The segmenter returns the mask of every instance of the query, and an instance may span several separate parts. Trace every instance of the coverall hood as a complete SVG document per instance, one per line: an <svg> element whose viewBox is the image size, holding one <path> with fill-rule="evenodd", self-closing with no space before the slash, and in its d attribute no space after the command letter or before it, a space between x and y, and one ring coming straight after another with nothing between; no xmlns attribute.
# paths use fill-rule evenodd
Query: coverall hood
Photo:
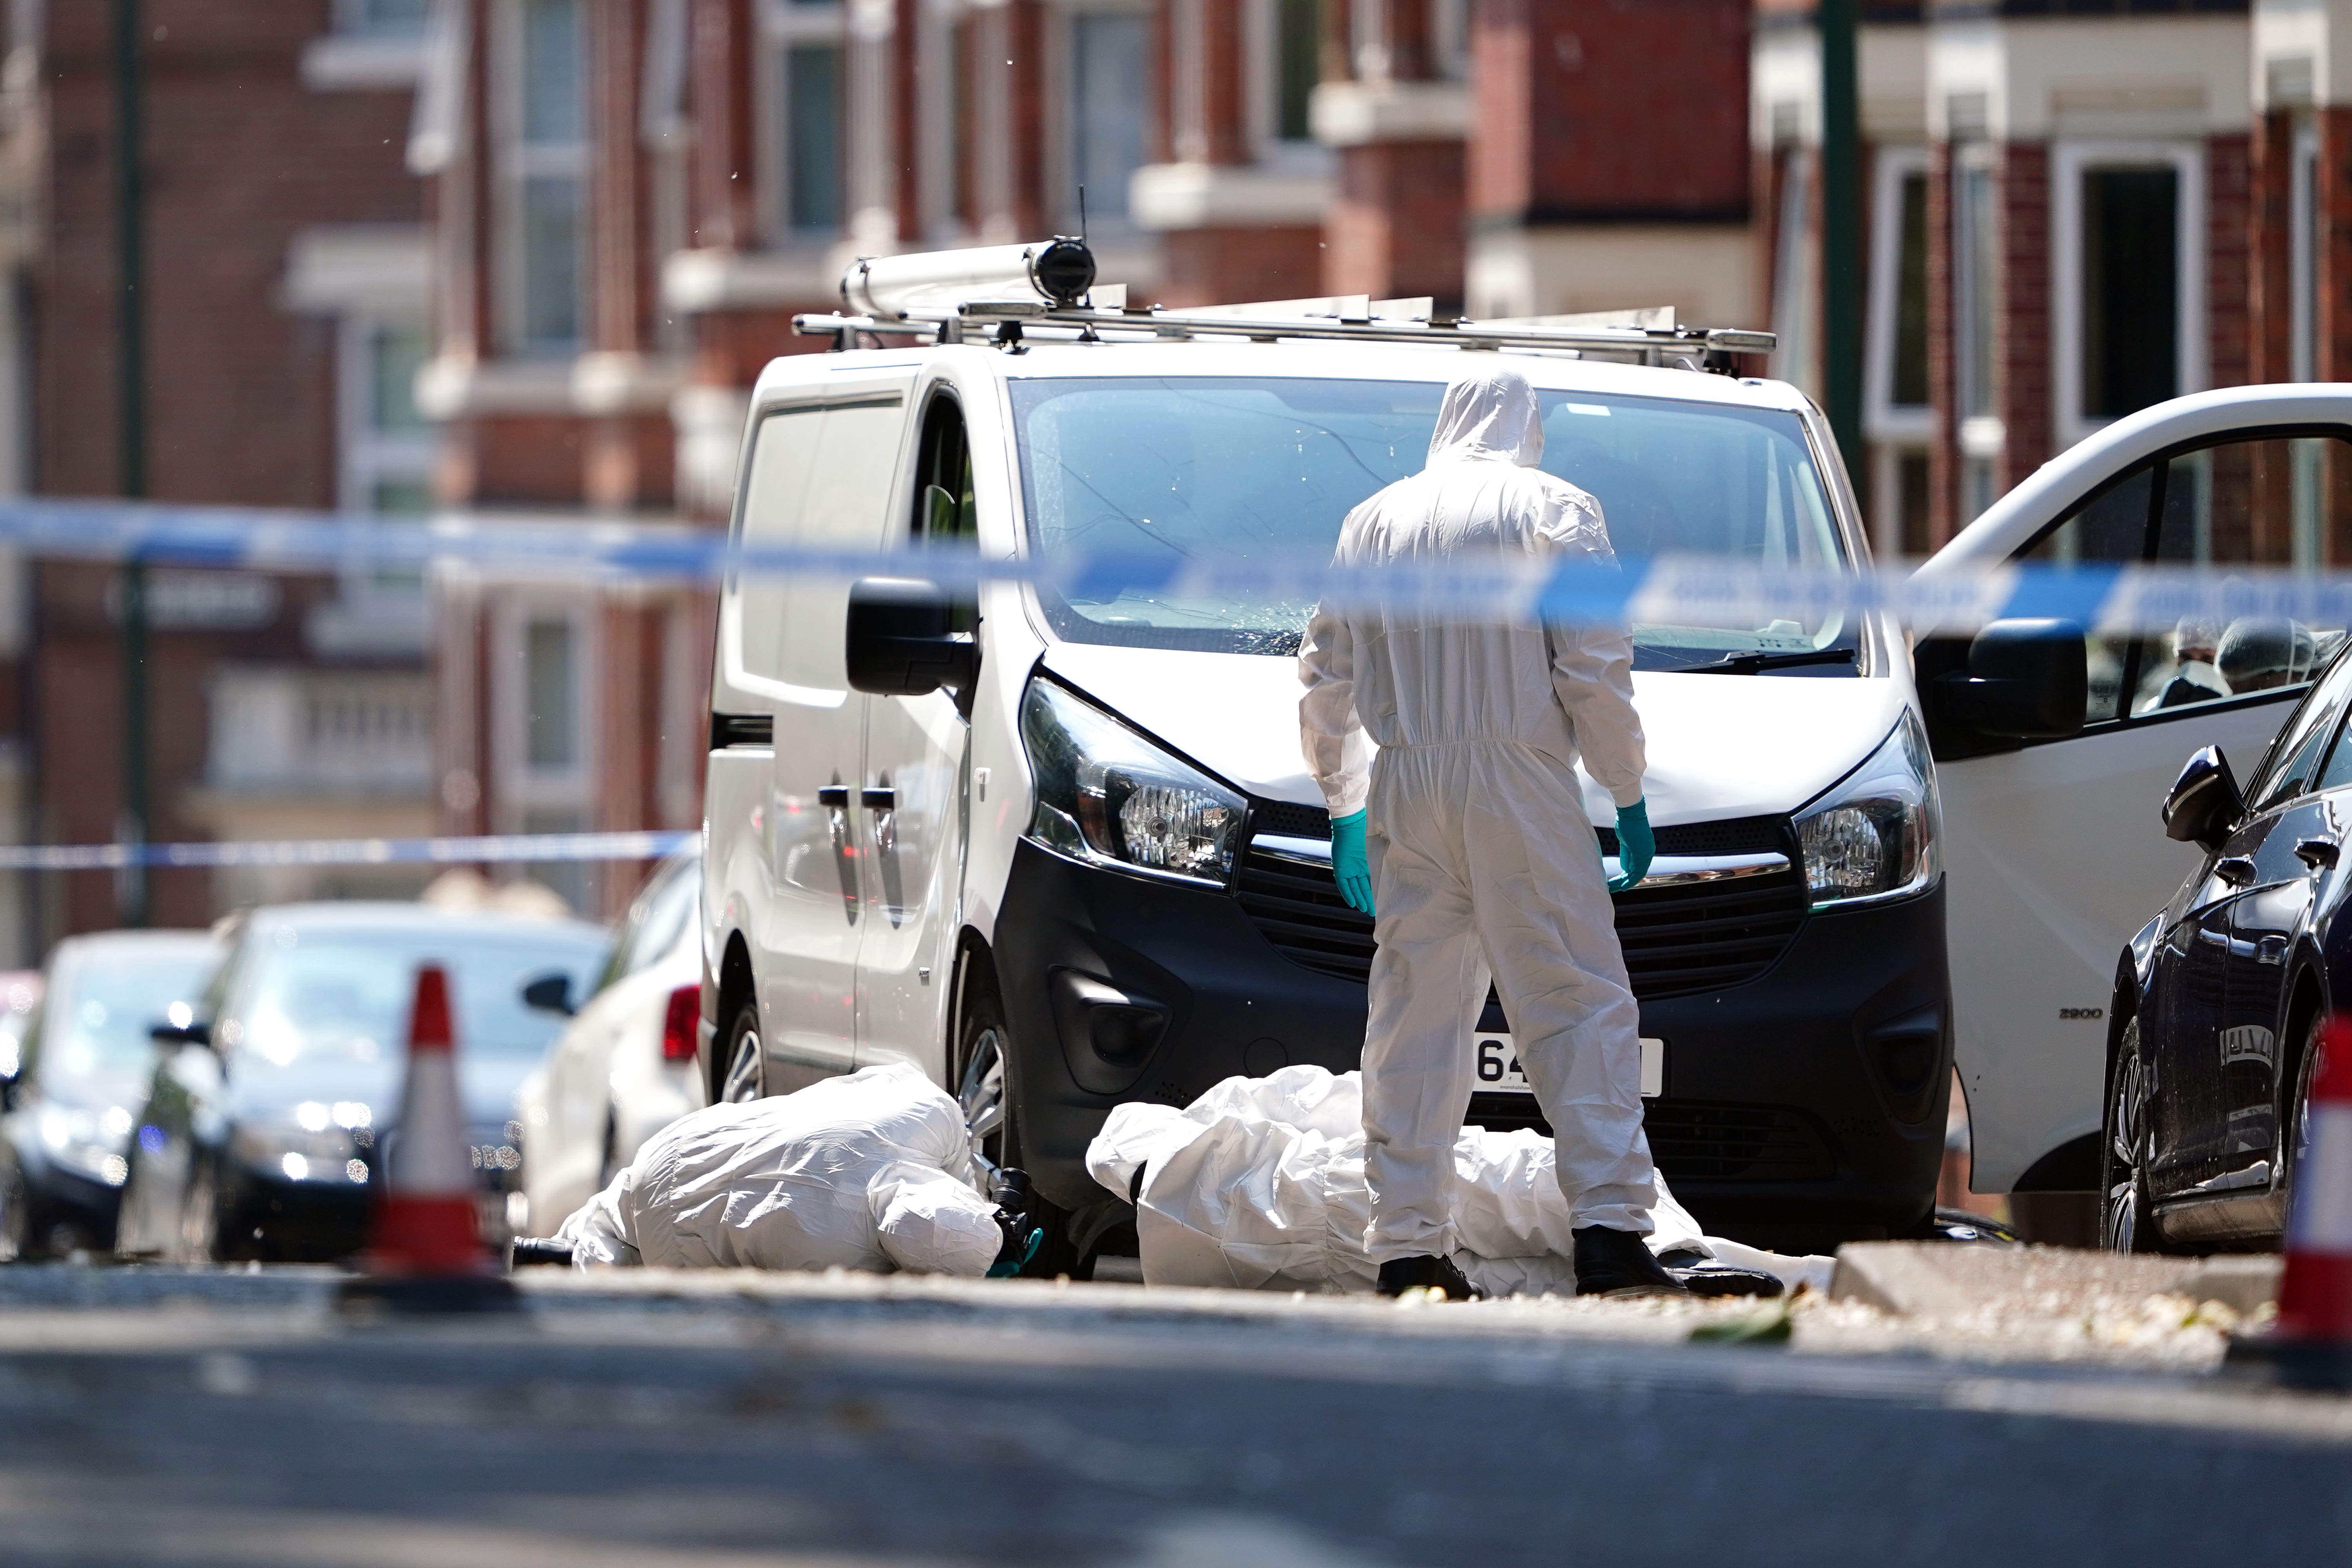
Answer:
<svg viewBox="0 0 2352 1568"><path fill-rule="evenodd" d="M1522 373L1504 363L1486 363L1458 374L1446 387L1429 447L1427 466L1466 459L1501 460L1530 468L1539 464L1545 441L1535 392Z"/></svg>

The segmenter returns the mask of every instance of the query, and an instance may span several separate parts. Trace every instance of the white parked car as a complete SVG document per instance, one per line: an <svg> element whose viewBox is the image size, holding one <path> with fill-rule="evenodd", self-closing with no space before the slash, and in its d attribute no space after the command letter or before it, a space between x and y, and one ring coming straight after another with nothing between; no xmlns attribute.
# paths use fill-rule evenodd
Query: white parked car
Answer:
<svg viewBox="0 0 2352 1568"><path fill-rule="evenodd" d="M698 861L688 857L662 866L622 918L610 959L592 990L517 1093L517 1117L523 1130L522 1190L528 1205L525 1227L549 1234L627 1163L651 1134L707 1101L696 1060L701 944L696 917L700 884Z"/></svg>

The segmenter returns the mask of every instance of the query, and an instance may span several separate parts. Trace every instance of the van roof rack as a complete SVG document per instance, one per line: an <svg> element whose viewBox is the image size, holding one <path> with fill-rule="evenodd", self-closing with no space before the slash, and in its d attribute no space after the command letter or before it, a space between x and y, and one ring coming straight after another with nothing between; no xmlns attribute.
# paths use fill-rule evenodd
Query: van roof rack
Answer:
<svg viewBox="0 0 2352 1568"><path fill-rule="evenodd" d="M1058 341L1090 342L1213 339L1349 341L1474 349L1532 349L1728 374L1733 353L1770 353L1777 340L1771 331L1678 325L1672 308L1478 321L1438 315L1430 298L1374 300L1362 294L1179 310L1127 306L1125 286L1096 286L1093 258L1082 240L1059 237L1030 245L857 258L843 277L843 311L795 315L793 325L799 333L832 336L838 351L853 347L861 334L932 337L940 343L962 343L976 330L1001 346L1016 349L1034 331Z"/></svg>
<svg viewBox="0 0 2352 1568"><path fill-rule="evenodd" d="M1018 344L1039 328L1075 342L1228 339L1266 342L1287 339L1328 340L1493 350L1517 348L1561 351L1668 367L1727 371L1734 353L1769 353L1776 345L1774 333L1743 329L1601 324L1556 324L1541 319L1471 320L1437 315L1414 320L1362 312L1297 313L1232 305L1191 310L1087 305L1058 307L1027 301L962 301L951 308L912 309L895 320L836 312L794 316L797 332L835 336L837 348L850 348L859 334L934 337L940 343L964 342L976 328L1004 346Z"/></svg>

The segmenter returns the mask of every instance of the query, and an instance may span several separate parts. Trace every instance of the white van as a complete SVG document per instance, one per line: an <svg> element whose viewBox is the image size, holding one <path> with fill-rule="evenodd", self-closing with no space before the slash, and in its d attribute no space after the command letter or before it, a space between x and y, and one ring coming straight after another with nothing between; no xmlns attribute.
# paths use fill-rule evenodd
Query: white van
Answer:
<svg viewBox="0 0 2352 1568"><path fill-rule="evenodd" d="M1299 752L1295 655L1309 606L1272 588L1219 598L1141 590L1131 580L1061 593L999 580L963 598L908 582L744 575L725 587L719 620L707 797L703 1057L714 1098L740 1099L880 1060L911 1058L962 1097L991 1159L1024 1167L1070 1221L1042 1262L1077 1266L1129 1216L1082 1169L1094 1131L1123 1100L1187 1103L1222 1078L1358 1062L1371 924L1338 898L1329 870L1329 829ZM746 435L732 528L746 545L858 551L917 544L1050 561L1069 552L1165 562L1328 549L1346 511L1390 480L1418 470L1444 387L1461 353L1502 342L1536 385L1544 408L1546 467L1599 497L1621 556L1674 552L1837 569L1868 557L1856 510L1819 412L1795 389L1706 372L1738 335L1482 322L1453 329L1374 320L1361 300L1307 322L1297 305L1229 315L1119 314L1031 263L1020 303L975 263L960 301L950 258L900 258L935 287L899 296L897 317L823 319L845 347L863 331L919 331L934 342L777 359L759 379ZM1871 616L1721 626L1637 624L1635 679L1659 856L1646 882L1618 899L1618 925L1643 1010L1649 1139L1678 1194L1711 1230L1787 1247L1908 1233L1927 1220L1944 1143L1955 1025L1931 730L1958 752L2009 747L2003 767L2058 754L1985 731L2071 737L2082 727L2086 658L2105 653L2050 623L2005 623L1939 658L1958 683L1948 714L1922 711L1900 628ZM2146 907L2115 916L2105 967L2180 875L2152 803L2171 768L2104 804L2046 869L2072 858L2147 852ZM1507 1019L1465 1016L1463 1048L1478 1056L1472 1120L1488 1126L1541 1125L1508 1050ZM2098 1120L2096 1044L2076 1105L2039 1107L2038 1136L2070 1141ZM1979 1094L2008 1060L2073 1040L2046 1028L2006 1038L1969 1074ZM2043 937L2040 952L2002 950L2000 984L2041 988L2040 969L2065 966ZM2016 784L1967 790L1968 807L2016 826ZM854 272L845 295L877 311L877 277ZM1952 824L1953 843L1986 841L1981 824Z"/></svg>

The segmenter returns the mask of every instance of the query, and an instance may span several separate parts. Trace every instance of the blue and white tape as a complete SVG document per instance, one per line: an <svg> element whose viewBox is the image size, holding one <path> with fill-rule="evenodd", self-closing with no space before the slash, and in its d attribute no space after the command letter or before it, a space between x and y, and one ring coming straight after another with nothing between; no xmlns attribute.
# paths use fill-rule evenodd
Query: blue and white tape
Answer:
<svg viewBox="0 0 2352 1568"><path fill-rule="evenodd" d="M222 842L123 843L73 846L0 846L0 870L108 870L135 866L202 868L637 861L665 858L698 848L699 834L691 830L574 834Z"/></svg>
<svg viewBox="0 0 2352 1568"><path fill-rule="evenodd" d="M2242 616L2281 616L2327 628L2352 625L2352 574L2267 567L2013 563L1832 570L1691 555L1626 561L1618 568L1532 560L1344 567L1319 554L1137 555L1057 550L1048 556L995 559L949 550L843 551L738 542L714 529L598 521L509 519L453 513L415 522L360 515L48 500L0 502L0 545L47 557L286 572L491 568L506 574L604 582L716 582L732 575L921 576L957 590L986 581L1019 581L1089 603L1122 595L1146 599L1386 605L1425 611L1547 618L1567 624L1764 625L1776 619L1814 624L1832 613L1886 612L1917 633L1966 633L2007 616L2056 617L2109 634L2165 634L2188 618L2224 624Z"/></svg>

